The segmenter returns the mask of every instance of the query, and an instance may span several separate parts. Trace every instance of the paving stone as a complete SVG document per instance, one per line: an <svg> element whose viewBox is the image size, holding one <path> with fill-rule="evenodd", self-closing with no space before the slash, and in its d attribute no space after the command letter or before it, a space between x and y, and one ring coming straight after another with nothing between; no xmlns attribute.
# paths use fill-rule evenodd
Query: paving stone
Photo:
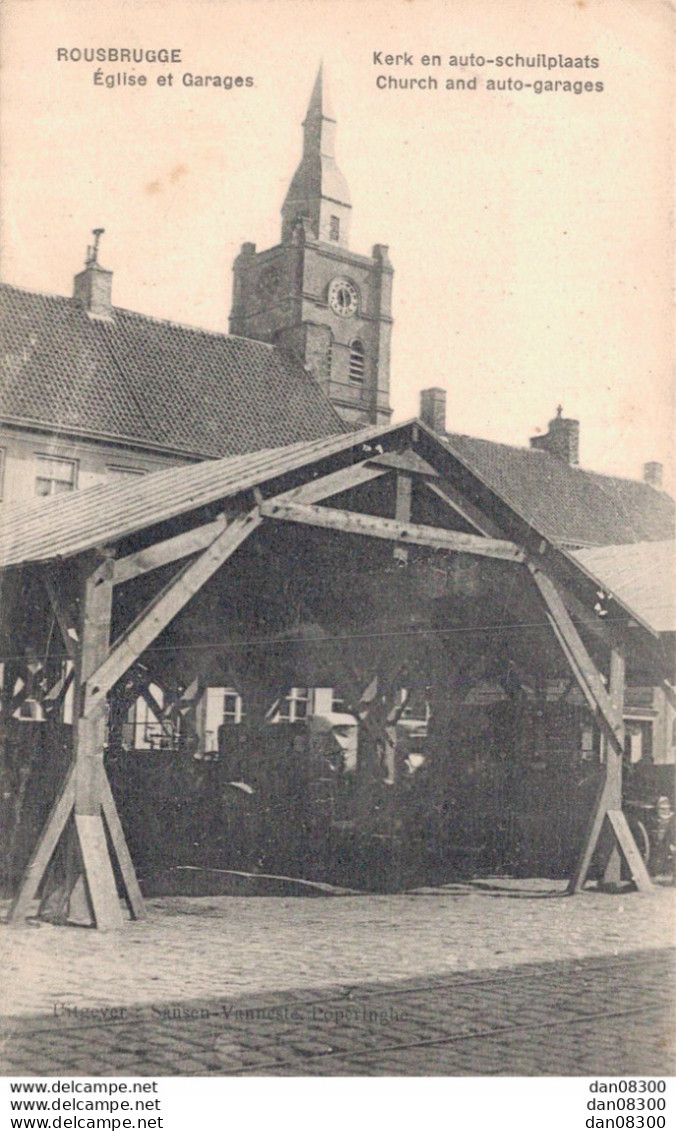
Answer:
<svg viewBox="0 0 676 1131"><path fill-rule="evenodd" d="M545 898L524 900L520 886L501 881L504 889L487 897L474 887L457 894L310 901L221 899L151 901L149 923L135 923L114 936L49 927L0 931L13 981L4 1006L4 1071L31 1074L154 1075L404 1075L664 1073L675 1064L670 1015L673 1000L673 890L663 889L650 898L584 895L574 900L551 900L552 885L541 884ZM125 1006L125 1021L93 1021L85 1014L54 1013L64 1005L82 1010Z"/></svg>

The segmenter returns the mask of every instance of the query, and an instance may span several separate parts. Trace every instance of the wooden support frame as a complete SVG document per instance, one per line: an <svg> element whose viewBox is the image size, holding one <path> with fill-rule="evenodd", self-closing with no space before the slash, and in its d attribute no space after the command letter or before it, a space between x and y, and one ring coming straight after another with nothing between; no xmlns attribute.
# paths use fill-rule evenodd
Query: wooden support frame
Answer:
<svg viewBox="0 0 676 1131"><path fill-rule="evenodd" d="M508 541L455 532L425 525L399 522L377 516L319 506L287 502L278 497L268 500L261 505L260 512L263 517L276 520L293 522L348 533L368 536L398 542L402 545L419 545L452 552L464 553L522 563L526 556L515 544Z"/></svg>
<svg viewBox="0 0 676 1131"><path fill-rule="evenodd" d="M215 520L138 551L123 558L115 560L113 572L113 581L115 585L123 583L168 564L206 549L225 528L227 524L227 517L223 515Z"/></svg>
<svg viewBox="0 0 676 1131"><path fill-rule="evenodd" d="M499 527L484 516L479 508L464 498L460 492L450 484L445 481L442 485L432 480L425 480L425 485L427 489L471 526L480 534L489 537L500 537Z"/></svg>
<svg viewBox="0 0 676 1131"><path fill-rule="evenodd" d="M115 876L108 849L107 835L111 837L122 875L126 897L134 916L143 915L143 903L103 765L106 721L105 703L90 719L82 716L83 688L87 677L108 650L112 601L112 559L107 559L84 568L80 597L79 645L73 653L75 666L74 758L51 814L31 858L17 897L10 911L10 921L17 922L26 917L47 873L58 843L65 837L66 875L43 894L43 907L57 907L57 922L67 922L71 901L80 899L91 923L101 930L117 929L123 922ZM53 607L60 608L58 593L51 584L48 588Z"/></svg>
<svg viewBox="0 0 676 1131"><path fill-rule="evenodd" d="M84 715L91 715L121 677L199 590L260 524L262 518L257 507L250 512L236 517L199 557L183 566L175 577L166 584L126 631L115 642L105 658L87 680L84 708Z"/></svg>
<svg viewBox="0 0 676 1131"><path fill-rule="evenodd" d="M390 473L392 469L384 466L377 466L366 460L319 477L309 482L277 496L277 500L310 504L318 502L335 495L373 481Z"/></svg>
<svg viewBox="0 0 676 1131"><path fill-rule="evenodd" d="M556 586L544 572L532 563L528 563L528 569L543 600L549 622L583 693L601 726L604 754L604 773L579 858L569 883L568 892L574 895L583 889L595 853L604 837L603 881L610 885L620 884L621 857L625 859L633 881L640 892L652 890L652 882L633 838L622 809L622 763L624 744L623 706L625 678L624 655L615 647L611 652L609 690L605 685L575 626Z"/></svg>
<svg viewBox="0 0 676 1131"><path fill-rule="evenodd" d="M108 843L108 839L116 856L128 907L133 918L144 917L143 900L103 763L107 717L106 694L177 613L262 521L257 510L237 517L224 529L224 520L211 525L209 541L201 556L185 565L110 649L110 631L115 565L111 556L84 575L81 594L80 642L75 659L77 673L74 736L74 760L32 856L9 916L14 924L27 916L61 839L67 832L72 814L75 836L67 843L68 859L65 878L56 890L54 902L63 910L58 921L67 922L69 904L82 895L93 925L102 930L118 929L124 923ZM164 543L159 555L136 559L132 567L127 563L126 578L156 567L159 558L170 553L184 556L195 551L195 540L179 536ZM49 592L53 607L61 608L55 588ZM198 539L207 537L202 527Z"/></svg>

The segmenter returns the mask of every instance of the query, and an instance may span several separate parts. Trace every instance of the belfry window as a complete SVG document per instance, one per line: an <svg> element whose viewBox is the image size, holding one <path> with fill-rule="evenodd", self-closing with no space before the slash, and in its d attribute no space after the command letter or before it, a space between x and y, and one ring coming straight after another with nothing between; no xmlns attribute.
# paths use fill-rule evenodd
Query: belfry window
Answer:
<svg viewBox="0 0 676 1131"><path fill-rule="evenodd" d="M339 242L340 236L340 219L338 216L330 215L329 230L329 237L331 241Z"/></svg>
<svg viewBox="0 0 676 1131"><path fill-rule="evenodd" d="M355 340L350 347L349 372L350 380L357 382L362 382L364 378L365 364L365 356L363 344L360 340Z"/></svg>

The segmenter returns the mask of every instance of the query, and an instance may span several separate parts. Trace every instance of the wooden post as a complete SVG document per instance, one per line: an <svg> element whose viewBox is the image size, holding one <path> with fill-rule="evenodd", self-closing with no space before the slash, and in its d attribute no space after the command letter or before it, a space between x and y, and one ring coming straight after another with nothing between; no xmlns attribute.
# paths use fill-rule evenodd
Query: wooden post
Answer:
<svg viewBox="0 0 676 1131"><path fill-rule="evenodd" d="M101 930L121 927L123 920L107 838L108 833L120 868L129 910L137 918L143 914L142 898L103 764L107 722L107 696L114 685L184 606L262 522L257 507L248 514L237 516L229 526L217 525L213 539L200 532L198 543L209 542L199 557L189 563L153 598L133 624L110 646L112 594L116 578L113 558L109 557L84 576L80 599L81 623L76 665L76 682L73 769L35 849L11 913L13 922L25 916L38 890L62 834L67 837L66 879L42 901L57 906L57 918L65 923L71 903L85 896L92 923ZM159 561L151 555L116 576L118 582L155 567ZM175 556L194 552L195 544L192 537L161 551Z"/></svg>
<svg viewBox="0 0 676 1131"><path fill-rule="evenodd" d="M402 523L408 523L411 519L412 489L412 476L403 472L397 472L396 479L395 521ZM393 553L394 560L399 562L403 566L408 564L408 549L401 546L395 546Z"/></svg>
<svg viewBox="0 0 676 1131"><path fill-rule="evenodd" d="M74 760L63 787L33 854L18 895L10 912L10 920L15 922L26 917L48 869L58 843L64 837L65 875L43 894L40 913L58 922L67 922L74 903L79 903L92 924L102 930L122 927L123 918L108 844L104 812L109 834L119 862L131 911L137 917L143 914L143 903L107 780L103 763L107 721L107 706L104 699L88 716L83 714L87 681L107 656L109 648L113 583L113 560L109 558L85 570L80 591L80 629L77 653L73 732Z"/></svg>
<svg viewBox="0 0 676 1131"><path fill-rule="evenodd" d="M609 811L620 811L622 807L622 754L610 745L604 737L601 742L604 753L606 790L606 806ZM609 691L612 704L619 717L623 719L625 683L625 661L623 652L613 648L610 658ZM615 838L611 838L610 851L603 872L603 883L609 887L617 887L621 880L621 855ZM624 745L624 723L622 729L622 745Z"/></svg>
<svg viewBox="0 0 676 1131"><path fill-rule="evenodd" d="M585 883L591 862L602 834L606 839L603 881L614 886L620 879L621 854L626 861L632 878L639 892L652 890L652 882L635 843L622 809L622 760L624 749L624 732L623 713L625 670L624 657L618 648L612 648L609 686L608 690L584 644L553 581L538 567L529 562L528 567L546 607L548 619L578 683L600 725L605 756L603 777L581 853L568 887L570 895L579 892Z"/></svg>

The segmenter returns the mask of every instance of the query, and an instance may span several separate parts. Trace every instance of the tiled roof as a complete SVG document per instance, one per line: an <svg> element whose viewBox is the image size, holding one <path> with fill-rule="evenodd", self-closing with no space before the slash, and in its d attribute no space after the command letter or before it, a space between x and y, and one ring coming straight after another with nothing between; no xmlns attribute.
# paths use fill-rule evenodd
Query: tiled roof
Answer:
<svg viewBox="0 0 676 1131"><path fill-rule="evenodd" d="M602 545L671 539L675 532L675 503L669 495L643 482L599 474L572 466L544 451L520 448L457 434L447 434L446 441L451 452L458 457L494 491L538 531L554 541L569 546Z"/></svg>
<svg viewBox="0 0 676 1131"><path fill-rule="evenodd" d="M114 308L114 322L91 318L70 298L33 293L3 284L0 288L0 418L158 446L194 456L219 457L345 433L346 427L317 383L296 360L272 345L193 328Z"/></svg>

